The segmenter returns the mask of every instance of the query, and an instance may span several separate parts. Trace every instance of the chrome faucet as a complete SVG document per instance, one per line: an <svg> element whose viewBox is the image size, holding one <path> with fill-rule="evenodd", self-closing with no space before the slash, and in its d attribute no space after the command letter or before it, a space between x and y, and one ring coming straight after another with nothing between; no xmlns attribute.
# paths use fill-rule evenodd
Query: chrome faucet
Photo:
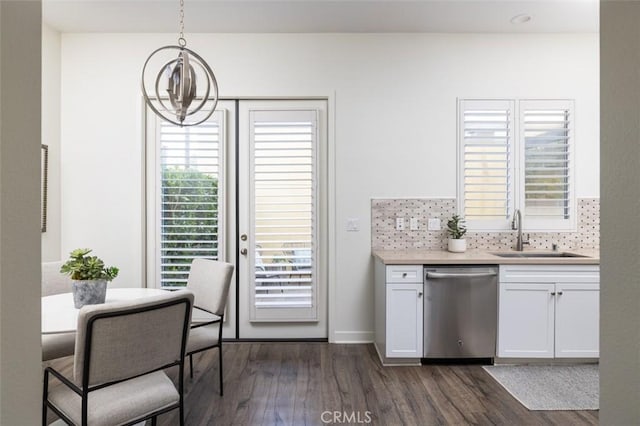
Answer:
<svg viewBox="0 0 640 426"><path fill-rule="evenodd" d="M514 213L513 219L511 225L513 230L517 230L517 236L515 250L518 251L523 251L524 244L530 244L529 239L523 241L522 230L522 216L520 210L516 209Z"/></svg>

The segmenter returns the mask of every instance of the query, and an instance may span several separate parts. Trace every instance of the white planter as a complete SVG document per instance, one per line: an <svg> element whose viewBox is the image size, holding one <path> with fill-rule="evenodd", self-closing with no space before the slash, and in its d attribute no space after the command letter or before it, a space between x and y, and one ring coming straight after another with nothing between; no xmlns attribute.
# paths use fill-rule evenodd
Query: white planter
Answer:
<svg viewBox="0 0 640 426"><path fill-rule="evenodd" d="M465 252L467 247L466 243L466 239L450 239L452 238L448 239L448 251L453 252Z"/></svg>

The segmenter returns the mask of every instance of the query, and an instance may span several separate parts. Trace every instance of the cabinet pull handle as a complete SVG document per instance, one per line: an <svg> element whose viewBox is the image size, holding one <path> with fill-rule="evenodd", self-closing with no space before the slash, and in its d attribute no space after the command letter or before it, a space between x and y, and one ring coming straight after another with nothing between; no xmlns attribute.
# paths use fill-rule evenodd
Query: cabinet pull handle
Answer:
<svg viewBox="0 0 640 426"><path fill-rule="evenodd" d="M559 295L562 295L563 293L564 292L560 291L556 293Z"/></svg>
<svg viewBox="0 0 640 426"><path fill-rule="evenodd" d="M555 296L556 294L556 292L551 292L551 294L550 292L551 296Z"/></svg>
<svg viewBox="0 0 640 426"><path fill-rule="evenodd" d="M423 292L418 292L418 297L422 297L423 296Z"/></svg>
<svg viewBox="0 0 640 426"><path fill-rule="evenodd" d="M406 272L403 272L402 275L403 278L406 278L407 274Z"/></svg>

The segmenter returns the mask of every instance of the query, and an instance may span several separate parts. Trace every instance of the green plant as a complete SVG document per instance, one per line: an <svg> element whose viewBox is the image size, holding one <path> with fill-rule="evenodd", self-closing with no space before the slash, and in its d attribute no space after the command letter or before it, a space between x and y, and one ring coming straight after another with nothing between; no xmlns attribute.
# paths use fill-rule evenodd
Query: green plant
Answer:
<svg viewBox="0 0 640 426"><path fill-rule="evenodd" d="M111 281L118 275L119 269L116 267L106 267L103 261L96 256L86 256L93 250L85 248L86 249L76 249L71 252L69 260L61 267L60 272L68 274L74 280L98 280L103 279L107 281Z"/></svg>
<svg viewBox="0 0 640 426"><path fill-rule="evenodd" d="M446 232L450 235L452 239L460 239L466 234L467 230L464 224L464 218L457 215L453 215L451 219L449 219L447 223L447 227Z"/></svg>

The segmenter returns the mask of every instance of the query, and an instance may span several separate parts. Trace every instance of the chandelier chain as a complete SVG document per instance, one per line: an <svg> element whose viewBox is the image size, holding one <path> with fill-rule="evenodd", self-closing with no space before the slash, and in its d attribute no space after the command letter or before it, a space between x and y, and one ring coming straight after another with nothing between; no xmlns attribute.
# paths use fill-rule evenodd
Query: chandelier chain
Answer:
<svg viewBox="0 0 640 426"><path fill-rule="evenodd" d="M184 0L180 0L180 27L178 43L181 47L185 47L186 45L186 40L184 37Z"/></svg>

